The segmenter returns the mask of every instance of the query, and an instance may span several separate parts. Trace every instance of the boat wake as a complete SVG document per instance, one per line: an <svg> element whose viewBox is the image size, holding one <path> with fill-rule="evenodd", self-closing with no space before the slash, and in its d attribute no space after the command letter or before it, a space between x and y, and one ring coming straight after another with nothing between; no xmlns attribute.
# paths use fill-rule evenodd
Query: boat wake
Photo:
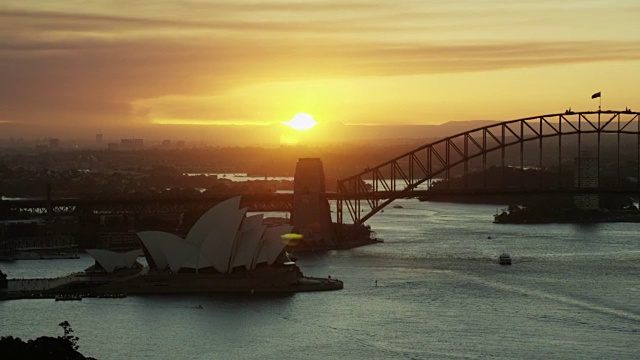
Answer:
<svg viewBox="0 0 640 360"><path fill-rule="evenodd" d="M500 290L511 292L519 293L524 295L533 296L583 308L589 310L619 317L628 320L640 322L640 315L627 311L599 305L562 295L550 293L539 290L532 289L519 286L487 280L473 275L460 274L460 276L480 284Z"/></svg>

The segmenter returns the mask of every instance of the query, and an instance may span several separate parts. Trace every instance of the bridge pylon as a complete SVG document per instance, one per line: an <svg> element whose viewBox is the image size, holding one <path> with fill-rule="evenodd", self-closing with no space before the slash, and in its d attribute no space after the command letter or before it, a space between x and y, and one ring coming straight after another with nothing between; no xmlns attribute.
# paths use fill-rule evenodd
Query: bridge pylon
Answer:
<svg viewBox="0 0 640 360"><path fill-rule="evenodd" d="M294 228L294 232L303 235L303 242L308 243L331 243L335 241L335 234L332 223L329 204L326 195L325 181L323 165L321 159L317 158L302 158L297 161L294 180L294 193L293 206L290 223Z"/></svg>
<svg viewBox="0 0 640 360"><path fill-rule="evenodd" d="M318 158L300 158L297 163L294 180L294 187L293 206L290 223L293 227L294 232L303 235L302 243L295 245L293 249L306 250L321 250L344 249L376 243L381 241L373 236L370 227L362 224L344 224L332 222L329 203L325 188L325 179L322 161Z"/></svg>

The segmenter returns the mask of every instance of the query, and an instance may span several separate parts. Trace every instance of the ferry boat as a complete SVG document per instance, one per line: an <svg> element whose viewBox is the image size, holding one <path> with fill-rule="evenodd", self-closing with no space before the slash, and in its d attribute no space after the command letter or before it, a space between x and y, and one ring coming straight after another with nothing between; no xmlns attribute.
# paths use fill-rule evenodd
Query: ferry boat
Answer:
<svg viewBox="0 0 640 360"><path fill-rule="evenodd" d="M512 260L509 254L505 252L499 256L498 261L500 265L510 265L512 264Z"/></svg>

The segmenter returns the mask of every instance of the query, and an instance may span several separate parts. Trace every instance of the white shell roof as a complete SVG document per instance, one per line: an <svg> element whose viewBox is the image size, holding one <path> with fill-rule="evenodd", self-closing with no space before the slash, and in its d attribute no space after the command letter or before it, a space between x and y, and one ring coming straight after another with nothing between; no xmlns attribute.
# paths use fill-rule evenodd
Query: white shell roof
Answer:
<svg viewBox="0 0 640 360"><path fill-rule="evenodd" d="M273 263L288 243L282 236L291 232L293 227L289 225L282 225L268 228L264 232L261 245L254 263L255 265L266 262L270 265ZM255 266L251 267L255 269Z"/></svg>
<svg viewBox="0 0 640 360"><path fill-rule="evenodd" d="M165 251L167 244L172 242L183 241L180 237L174 234L158 231L145 231L137 233L149 253L158 269L159 270L164 270L168 265L168 260Z"/></svg>
<svg viewBox="0 0 640 360"><path fill-rule="evenodd" d="M182 241L169 242L171 243L166 244L165 251L167 255L167 259L169 267L173 272L177 272L183 267L189 267L195 265L195 260L188 263L190 259L194 258L198 252L198 248L195 246Z"/></svg>
<svg viewBox="0 0 640 360"><path fill-rule="evenodd" d="M262 235L266 228L262 223L263 219L263 214L260 214L245 218L241 227L241 231L238 235L234 248L230 270L234 268L234 267L243 266L248 270L250 269L256 250L260 242Z"/></svg>
<svg viewBox="0 0 640 360"><path fill-rule="evenodd" d="M231 272L234 267L244 266L247 270L254 269L256 264L262 262L272 264L287 244L281 237L292 230L291 226L280 226L269 228L262 224L263 218L262 214L246 217L247 208L239 209L240 197L235 197L218 204L205 213L194 225L184 240L173 234L156 231L147 231L138 233L159 271L167 267L176 272L183 268L198 269L213 267L218 271L224 273Z"/></svg>
<svg viewBox="0 0 640 360"><path fill-rule="evenodd" d="M103 268L109 273L111 273L120 268L132 268L135 263L137 258L140 254L140 250L136 249L128 252L122 253L101 249L87 249L86 252L94 258L99 264Z"/></svg>
<svg viewBox="0 0 640 360"><path fill-rule="evenodd" d="M234 243L242 221L245 216L247 209L245 208L240 210L234 209L229 209L211 223L210 224L210 231L200 244L200 251L210 262L217 271L225 273L228 271Z"/></svg>
<svg viewBox="0 0 640 360"><path fill-rule="evenodd" d="M185 238L186 242L196 245L200 245L211 231L212 226L215 222L223 220L225 216L229 216L229 213L235 211L239 208L241 198L237 196L221 202L217 204L200 217L192 227Z"/></svg>

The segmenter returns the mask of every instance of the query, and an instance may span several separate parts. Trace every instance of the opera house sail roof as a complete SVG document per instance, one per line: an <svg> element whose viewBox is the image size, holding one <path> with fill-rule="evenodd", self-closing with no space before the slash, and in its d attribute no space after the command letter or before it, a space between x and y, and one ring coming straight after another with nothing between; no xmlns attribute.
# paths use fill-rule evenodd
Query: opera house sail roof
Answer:
<svg viewBox="0 0 640 360"><path fill-rule="evenodd" d="M218 273L229 273L238 268L249 270L255 269L261 263L273 264L284 249L286 242L281 236L293 230L291 226L278 226L267 228L263 223L263 215L246 216L247 208L239 209L240 197L234 197L218 204L202 215L190 230L184 239L174 234L157 231L144 231L138 233L143 245L149 266L159 271L170 269L173 273L184 269L197 270L214 268Z"/></svg>
<svg viewBox="0 0 640 360"><path fill-rule="evenodd" d="M132 268L136 265L136 261L140 254L140 250L138 249L122 253L100 249L87 249L86 252L93 257L102 269L109 273L111 273L119 269L127 269Z"/></svg>

